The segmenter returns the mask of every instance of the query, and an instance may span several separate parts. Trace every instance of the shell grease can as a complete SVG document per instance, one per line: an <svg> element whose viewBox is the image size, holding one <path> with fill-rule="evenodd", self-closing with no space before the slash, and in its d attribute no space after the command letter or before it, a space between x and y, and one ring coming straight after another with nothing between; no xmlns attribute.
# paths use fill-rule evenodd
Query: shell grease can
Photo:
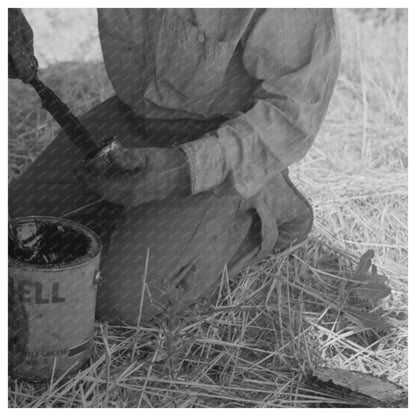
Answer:
<svg viewBox="0 0 416 416"><path fill-rule="evenodd" d="M101 243L97 235L86 227L75 222L59 218L34 216L14 219L9 222L9 374L13 377L34 381L50 379L53 373L54 378L77 371L88 360L91 350L94 332L94 319L101 247Z"/></svg>

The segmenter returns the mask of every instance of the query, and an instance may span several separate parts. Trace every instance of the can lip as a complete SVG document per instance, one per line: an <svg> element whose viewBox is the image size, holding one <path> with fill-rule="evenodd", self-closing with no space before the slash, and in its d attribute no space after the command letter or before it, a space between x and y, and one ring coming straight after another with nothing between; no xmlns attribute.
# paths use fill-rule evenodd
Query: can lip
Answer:
<svg viewBox="0 0 416 416"><path fill-rule="evenodd" d="M67 270L81 267L91 262L100 255L102 248L102 243L98 235L92 230L84 225L71 220L58 217L48 216L38 216L34 215L32 216L18 217L10 219L8 223L15 223L20 224L34 222L46 222L52 224L57 224L66 226L72 229L83 233L88 239L90 243L86 254L72 261L58 265L54 264L49 265L41 264L40 265L28 263L8 256L9 267L13 266L17 266L22 269L34 269L49 272Z"/></svg>

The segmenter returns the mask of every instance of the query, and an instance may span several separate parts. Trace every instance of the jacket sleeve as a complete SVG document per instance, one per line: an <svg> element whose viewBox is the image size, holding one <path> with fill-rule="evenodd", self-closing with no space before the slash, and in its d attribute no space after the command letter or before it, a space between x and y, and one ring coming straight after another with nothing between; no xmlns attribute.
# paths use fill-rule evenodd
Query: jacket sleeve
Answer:
<svg viewBox="0 0 416 416"><path fill-rule="evenodd" d="M235 190L244 198L252 197L274 176L304 156L312 144L325 116L338 74L340 59L340 47L335 13L330 9L271 9L263 12L252 25L245 37L241 41L243 48L243 62L247 71L258 83L254 93L254 104L246 113L241 113L199 139L181 146L189 159L193 194L218 186L225 180L230 181Z"/></svg>

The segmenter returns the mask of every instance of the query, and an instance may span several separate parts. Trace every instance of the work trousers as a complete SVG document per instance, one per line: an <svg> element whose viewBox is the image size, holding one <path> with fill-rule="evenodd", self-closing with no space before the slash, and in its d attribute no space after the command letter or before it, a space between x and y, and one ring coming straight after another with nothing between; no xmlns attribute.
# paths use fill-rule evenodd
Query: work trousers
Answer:
<svg viewBox="0 0 416 416"><path fill-rule="evenodd" d="M116 323L136 325L140 315L140 323L145 323L169 310L181 313L199 298L210 294L227 264L230 272L235 273L255 256L261 244L260 225L254 210L240 212L240 197L225 185L208 192L202 192L193 196L148 203L136 207L126 208L103 201L78 181L74 174L84 157L81 151L61 132L28 169L13 182L10 189L9 212L12 217L35 215L62 217L82 223L96 232L102 241L103 245L100 267L102 281L98 288L96 318ZM182 143L199 137L207 131L217 128L221 120L198 122L190 120L144 120L134 116L129 109L116 97L112 97L94 108L80 119L98 141L115 135L125 147L163 147Z"/></svg>

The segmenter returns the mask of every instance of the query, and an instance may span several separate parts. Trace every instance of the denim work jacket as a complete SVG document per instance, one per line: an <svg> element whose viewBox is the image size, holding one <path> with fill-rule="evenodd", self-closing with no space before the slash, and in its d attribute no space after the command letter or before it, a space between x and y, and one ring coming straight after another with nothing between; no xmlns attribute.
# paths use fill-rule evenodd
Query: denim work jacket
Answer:
<svg viewBox="0 0 416 416"><path fill-rule="evenodd" d="M255 208L262 220L262 252L270 251L278 235L273 203L279 197L273 179L289 166L303 157L311 146L324 119L337 77L340 63L340 47L336 15L331 9L98 9L98 22L102 49L107 72L118 97L129 106L135 115L148 119L178 120L182 119L207 120L224 116L228 119L217 128L204 134L199 139L180 145L189 160L193 194L215 188L226 180L234 191Z"/></svg>

